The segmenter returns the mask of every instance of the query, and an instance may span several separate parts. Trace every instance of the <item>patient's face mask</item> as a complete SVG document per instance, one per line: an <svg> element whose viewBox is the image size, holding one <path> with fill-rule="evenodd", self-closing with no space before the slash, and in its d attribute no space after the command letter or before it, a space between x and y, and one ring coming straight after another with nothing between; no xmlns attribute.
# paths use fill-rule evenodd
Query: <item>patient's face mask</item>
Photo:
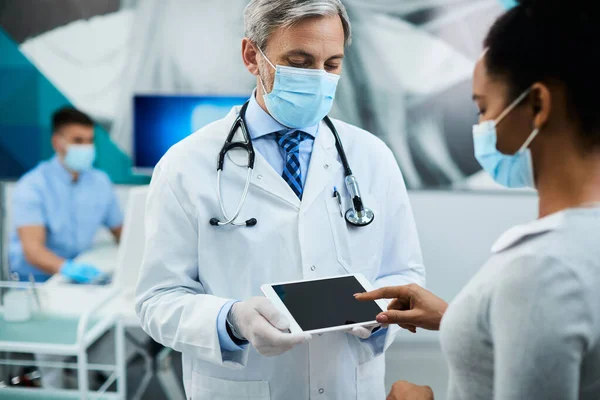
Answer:
<svg viewBox="0 0 600 400"><path fill-rule="evenodd" d="M533 165L531 153L529 147L532 142L539 133L539 129L534 129L520 148L515 154L509 155L504 154L497 150L497 125L519 104L524 100L531 90L530 88L522 94L508 107L504 110L496 120L489 120L473 126L473 135L475 154L476 158L484 170L499 184L509 188L514 188L535 187Z"/></svg>
<svg viewBox="0 0 600 400"><path fill-rule="evenodd" d="M95 146L92 144L69 144L66 148L66 153L64 157L64 165L72 171L79 172L83 172L92 168L96 155Z"/></svg>
<svg viewBox="0 0 600 400"><path fill-rule="evenodd" d="M275 71L275 77L272 91L268 95L261 77L260 79L264 94L263 97L267 108L272 117L284 126L295 129L300 129L313 126L320 122L331 110L340 76L322 70L297 68L277 65L273 65L259 47L260 52Z"/></svg>

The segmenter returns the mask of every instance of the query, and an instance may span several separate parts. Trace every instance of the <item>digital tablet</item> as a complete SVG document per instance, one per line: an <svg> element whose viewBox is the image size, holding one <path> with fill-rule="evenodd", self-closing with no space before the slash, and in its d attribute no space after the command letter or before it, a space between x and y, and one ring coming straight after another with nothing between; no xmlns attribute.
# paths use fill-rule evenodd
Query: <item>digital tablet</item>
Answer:
<svg viewBox="0 0 600 400"><path fill-rule="evenodd" d="M349 275L319 279L267 284L263 285L261 289L265 295L290 321L290 333L322 333L327 332L349 330L357 326L377 326L376 316L387 309L387 302L383 300L360 302L354 298L354 294L372 290L372 286L362 274Z"/></svg>

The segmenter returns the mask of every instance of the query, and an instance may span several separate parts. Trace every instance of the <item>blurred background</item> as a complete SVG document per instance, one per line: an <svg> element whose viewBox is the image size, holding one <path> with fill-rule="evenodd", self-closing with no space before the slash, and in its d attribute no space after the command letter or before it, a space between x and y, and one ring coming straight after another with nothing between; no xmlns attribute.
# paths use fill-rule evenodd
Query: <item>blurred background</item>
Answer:
<svg viewBox="0 0 600 400"><path fill-rule="evenodd" d="M0 251L7 238L11 182L53 154L50 144L50 116L57 108L70 104L91 115L96 123L97 167L107 172L118 188L119 200L128 215L131 209L130 190L149 181L153 166L171 145L208 123L225 115L233 105L242 104L253 90L254 80L241 63L240 42L244 35L242 12L248 0L0 0L0 178L5 184L0 186ZM410 193L424 254L429 289L449 301L453 298L487 258L493 241L508 227L535 218L536 196L528 192L509 192L496 186L481 170L473 156L471 128L478 118L471 100L471 72L482 50L481 40L503 8L497 0L344 0L353 25L353 44L348 50L332 116L364 128L383 139L394 151ZM447 369L439 348L437 332L420 332L416 335L402 332L387 356L387 385L400 378L433 386L437 399L445 399ZM180 375L179 355L172 353L167 364L157 351L145 350L127 362L127 398L132 398L150 368L156 373L140 398L172 398L161 391L160 373L175 373L177 383ZM5 376L0 369L0 390ZM148 340L141 335L138 344Z"/></svg>
<svg viewBox="0 0 600 400"><path fill-rule="evenodd" d="M46 114L61 103L68 102L92 116L116 148L102 149L98 163L120 182L131 181L123 155L131 159L134 167L152 167L144 152L156 153L164 150L209 120L219 118L226 108L201 99L206 96L248 97L255 82L240 61L240 41L244 35L242 14L246 0L80 0L0 0L0 22L2 41L2 83L0 93L0 132L6 132L0 145L0 176L15 177L48 155L49 148L36 146L27 157L18 151L22 142L48 135ZM385 140L395 153L409 188L457 188L487 189L495 187L485 176L478 174L480 168L472 156L471 127L476 120L476 110L471 101L470 77L474 63L480 54L482 37L502 8L496 0L375 0L371 1L345 0L353 24L354 42L348 52L343 76L332 115L366 129ZM178 101L202 101L208 107L200 121L193 122L193 107L186 107L188 115L162 116L180 121L179 126L160 130L163 145L153 149L156 136L141 126L153 115L135 107L135 97L144 95L188 97L184 100L171 97L170 102L178 108ZM107 158L119 160L119 168L104 166ZM31 123L32 114L37 114L39 133ZM13 138L17 129L23 132L18 140Z"/></svg>

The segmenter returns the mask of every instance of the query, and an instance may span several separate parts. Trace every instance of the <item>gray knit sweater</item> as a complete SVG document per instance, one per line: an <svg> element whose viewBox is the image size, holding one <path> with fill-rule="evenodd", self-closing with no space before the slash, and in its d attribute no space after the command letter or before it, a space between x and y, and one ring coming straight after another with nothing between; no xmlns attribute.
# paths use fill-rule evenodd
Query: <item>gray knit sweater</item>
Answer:
<svg viewBox="0 0 600 400"><path fill-rule="evenodd" d="M468 399L497 400L569 400L573 399L600 400L600 208L582 208L565 211L513 229L500 238L494 247L494 254L451 304L442 320L441 341L450 371L448 400Z"/></svg>

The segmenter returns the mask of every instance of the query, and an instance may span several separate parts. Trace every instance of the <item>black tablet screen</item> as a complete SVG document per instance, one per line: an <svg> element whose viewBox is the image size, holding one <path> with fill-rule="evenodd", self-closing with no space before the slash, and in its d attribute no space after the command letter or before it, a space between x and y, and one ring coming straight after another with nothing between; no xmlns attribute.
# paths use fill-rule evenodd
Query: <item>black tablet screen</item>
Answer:
<svg viewBox="0 0 600 400"><path fill-rule="evenodd" d="M359 302L352 295L356 293L361 293L366 291L354 276L345 277L272 286L275 291L304 332L343 325L374 321L376 316L382 311L374 301L366 302Z"/></svg>

